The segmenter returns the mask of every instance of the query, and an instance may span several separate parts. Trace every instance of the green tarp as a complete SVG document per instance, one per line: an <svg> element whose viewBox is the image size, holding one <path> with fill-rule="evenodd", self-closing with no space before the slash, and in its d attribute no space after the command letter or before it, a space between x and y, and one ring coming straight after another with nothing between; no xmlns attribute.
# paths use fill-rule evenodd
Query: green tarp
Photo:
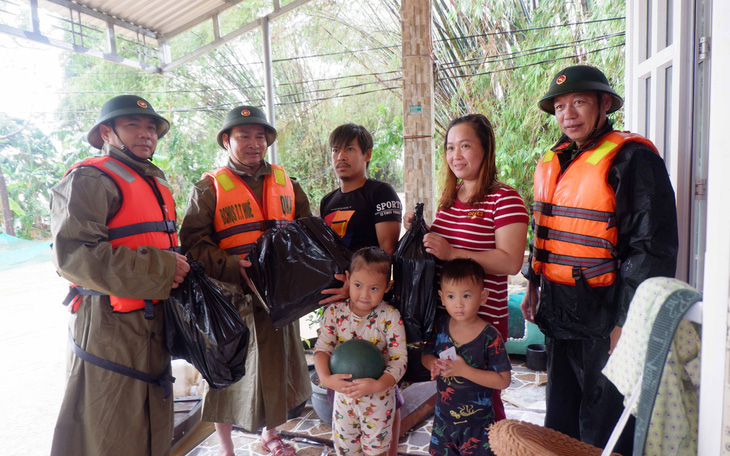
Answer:
<svg viewBox="0 0 730 456"><path fill-rule="evenodd" d="M0 233L0 270L6 270L30 263L39 262L51 261L51 241L33 241L17 238L4 233Z"/></svg>

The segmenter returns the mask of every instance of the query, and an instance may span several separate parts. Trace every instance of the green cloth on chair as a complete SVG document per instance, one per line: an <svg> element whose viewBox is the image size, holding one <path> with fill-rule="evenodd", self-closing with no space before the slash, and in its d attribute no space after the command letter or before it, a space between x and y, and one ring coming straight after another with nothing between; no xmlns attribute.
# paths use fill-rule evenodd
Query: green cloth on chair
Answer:
<svg viewBox="0 0 730 456"><path fill-rule="evenodd" d="M504 343L508 354L515 354L526 355L526 350L528 345L537 344L544 344L545 339L544 335L536 325L525 320L521 310L520 305L524 296L524 292L522 293L509 295L508 305L509 313L509 339Z"/></svg>

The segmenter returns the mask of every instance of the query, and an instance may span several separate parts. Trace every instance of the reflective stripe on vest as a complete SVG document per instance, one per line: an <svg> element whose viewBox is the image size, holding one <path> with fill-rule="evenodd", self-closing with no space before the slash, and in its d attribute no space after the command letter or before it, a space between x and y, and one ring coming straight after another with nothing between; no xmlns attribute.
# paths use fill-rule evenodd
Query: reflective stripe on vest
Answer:
<svg viewBox="0 0 730 456"><path fill-rule="evenodd" d="M616 253L617 232L615 212L615 193L607 181L609 171L616 156L626 142L641 142L656 151L655 147L648 139L636 134L614 131L604 136L591 148L580 153L561 175L557 153L566 145L561 145L545 154L535 170L533 211L535 224L532 268L537 274L541 274L553 282L574 286L577 278L584 277L590 286L609 286L615 281L616 271L620 266Z"/></svg>
<svg viewBox="0 0 730 456"><path fill-rule="evenodd" d="M163 179L156 177L147 180L127 165L116 159L108 156L90 157L72 166L66 174L77 167L94 167L112 179L120 190L122 197L122 203L116 214L107 222L109 241L115 249L123 245L133 250L148 246L175 251L179 245L176 230L174 201L167 182ZM145 308L145 300L110 296L111 305L114 311L127 312ZM97 292L91 293L76 290L77 294L102 294Z"/></svg>
<svg viewBox="0 0 730 456"><path fill-rule="evenodd" d="M213 173L205 173L204 175L212 178L216 194L216 206L214 220L214 226L218 245L229 253L244 256L250 251L258 238L269 228L281 226L294 219L294 192L292 183L283 167L271 163L272 173L264 176L263 201L259 201L245 181L228 167L221 167Z"/></svg>

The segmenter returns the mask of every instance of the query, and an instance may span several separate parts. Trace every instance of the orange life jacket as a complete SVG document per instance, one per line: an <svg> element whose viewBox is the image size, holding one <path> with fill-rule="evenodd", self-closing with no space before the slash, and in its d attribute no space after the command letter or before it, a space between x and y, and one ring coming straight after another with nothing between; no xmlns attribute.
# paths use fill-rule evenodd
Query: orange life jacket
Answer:
<svg viewBox="0 0 730 456"><path fill-rule="evenodd" d="M227 167L220 168L213 173L204 173L213 179L216 196L216 206L214 220L214 227L218 245L229 253L245 256L252 248L256 241L264 231L270 228L283 225L294 219L294 194L293 185L284 168L279 165L271 164L272 173L264 177L263 201L258 200L251 189L240 176Z"/></svg>
<svg viewBox="0 0 730 456"><path fill-rule="evenodd" d="M615 194L607 179L610 168L617 154L625 143L634 141L643 143L656 152L656 147L647 139L634 133L613 131L600 138L593 147L580 153L568 166L562 174L557 155L571 143L562 144L545 154L535 169L533 214L535 225L532 267L535 273L543 275L552 282L574 286L577 278L584 277L590 286L608 286L613 283L620 264L616 256L617 232L615 210Z"/></svg>
<svg viewBox="0 0 730 456"><path fill-rule="evenodd" d="M148 246L171 250L176 250L179 244L177 236L175 207L173 197L166 181L155 177L147 179L141 176L129 166L114 158L106 156L88 158L72 166L65 174L78 167L90 166L96 168L111 178L120 190L122 195L122 205L107 223L109 240L114 248L125 246L134 250L138 248ZM110 296L111 306L115 312L128 312L145 308L145 300ZM103 293L85 289L72 284L72 291L67 298L65 303L73 302L72 312L77 309L82 295L102 295ZM146 312L152 312L151 303L157 302L148 300Z"/></svg>

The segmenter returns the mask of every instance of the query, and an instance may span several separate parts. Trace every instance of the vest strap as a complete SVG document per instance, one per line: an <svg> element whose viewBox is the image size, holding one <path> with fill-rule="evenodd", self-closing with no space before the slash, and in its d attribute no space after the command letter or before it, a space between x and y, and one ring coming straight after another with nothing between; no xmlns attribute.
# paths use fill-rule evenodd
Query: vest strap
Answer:
<svg viewBox="0 0 730 456"><path fill-rule="evenodd" d="M80 296L87 295L95 295L102 296L106 294L92 290L86 289L80 286L76 285L69 285L69 291L66 296L61 305L67 306L73 302L76 307L76 301Z"/></svg>
<svg viewBox="0 0 730 456"><path fill-rule="evenodd" d="M136 370L132 368L108 361L89 353L76 344L69 328L69 338L74 354L86 362L110 371L152 384L156 385L163 388L165 400L169 397L172 392L172 383L176 380L170 374L158 377Z"/></svg>
<svg viewBox="0 0 730 456"><path fill-rule="evenodd" d="M549 203L537 201L533 203L533 210L547 216L558 216L576 218L607 223L607 229L616 226L616 221L615 214L611 212L598 211L594 210L563 206L554 205Z"/></svg>
<svg viewBox="0 0 730 456"><path fill-rule="evenodd" d="M270 220L264 220L262 221L252 222L231 227L216 233L215 236L218 243L223 239L239 234L252 231L265 231L272 228L278 228L286 225L290 221Z"/></svg>
<svg viewBox="0 0 730 456"><path fill-rule="evenodd" d="M154 309L154 305L153 300L144 299L144 318L147 320L153 320L155 314Z"/></svg>
<svg viewBox="0 0 730 456"><path fill-rule="evenodd" d="M69 286L69 291L62 304L66 306L73 302L73 313L77 310L80 303L80 296L109 296L108 294L84 288L73 284ZM145 319L150 320L154 319L154 300L144 300L144 313Z"/></svg>
<svg viewBox="0 0 730 456"><path fill-rule="evenodd" d="M227 253L231 254L232 255L237 255L244 256L248 254L253 248L255 244L256 243L250 243L252 244L248 244L240 246L233 247L225 249Z"/></svg>
<svg viewBox="0 0 730 456"><path fill-rule="evenodd" d="M584 277L588 278L607 273L613 270L617 270L619 266L618 260L614 259L577 257L564 255L556 254L544 249L533 247L534 253L533 258L540 262L547 263L551 263L580 268L581 272Z"/></svg>
<svg viewBox="0 0 730 456"><path fill-rule="evenodd" d="M549 240L554 240L576 244L584 245L594 247L603 248L609 250L613 253L615 249L612 243L605 239L598 237L584 235L552 229L548 227L540 225L535 225L535 236L542 239Z"/></svg>
<svg viewBox="0 0 730 456"><path fill-rule="evenodd" d="M177 230L175 220L165 220L161 221L157 221L143 222L110 229L109 228L109 241L125 237L150 232L158 232L175 233Z"/></svg>

